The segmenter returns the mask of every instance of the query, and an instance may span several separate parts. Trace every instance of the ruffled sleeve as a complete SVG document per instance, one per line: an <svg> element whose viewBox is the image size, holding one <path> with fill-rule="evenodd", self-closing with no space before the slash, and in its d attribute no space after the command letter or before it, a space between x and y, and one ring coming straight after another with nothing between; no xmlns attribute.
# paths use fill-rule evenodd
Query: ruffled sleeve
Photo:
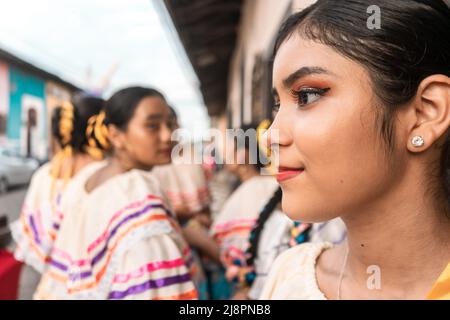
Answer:
<svg viewBox="0 0 450 320"><path fill-rule="evenodd" d="M205 175L201 165L191 164L187 164L179 162L168 165L156 167L153 172L160 182L162 188L171 205L175 212L187 210L192 213L199 212L210 205L210 196Z"/></svg>
<svg viewBox="0 0 450 320"><path fill-rule="evenodd" d="M165 234L154 236L140 241L123 254L114 275L108 299L173 300L188 300L197 298L197 292L194 286L188 264L178 246L171 236Z"/></svg>
<svg viewBox="0 0 450 320"><path fill-rule="evenodd" d="M37 171L33 176L22 207L19 219L12 224L11 228L13 237L16 243L15 256L17 260L22 261L31 266L37 271L41 273L43 272L49 260L50 251L52 247L58 227L58 212L57 208L59 202L61 185L60 180L56 182L54 195L51 194L51 178L49 174L49 164L46 164Z"/></svg>

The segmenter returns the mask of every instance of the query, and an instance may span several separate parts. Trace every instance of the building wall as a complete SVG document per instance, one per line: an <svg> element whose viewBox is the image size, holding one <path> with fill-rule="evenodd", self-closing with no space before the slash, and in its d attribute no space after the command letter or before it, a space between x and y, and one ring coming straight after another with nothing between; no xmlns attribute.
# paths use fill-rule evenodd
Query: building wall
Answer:
<svg viewBox="0 0 450 320"><path fill-rule="evenodd" d="M43 71L38 73L26 67L16 67L16 63L11 63L3 58L0 61L0 145L6 144L19 147L23 155L30 155L42 160L48 159L51 154L52 146L53 142L51 138L51 116L52 112L57 105L61 105L63 101L70 100L75 90L69 85L60 83L56 80L48 80L52 76L38 75L46 73ZM28 124L35 121L29 121L30 115L33 119L36 115L35 124L28 131Z"/></svg>
<svg viewBox="0 0 450 320"><path fill-rule="evenodd" d="M37 121L36 125L32 130L32 155L43 160L46 156L48 151L47 144L47 133L46 128L48 124L46 115L47 113L45 102L45 83L43 79L30 75L10 65L9 70L10 93L9 100L9 107L7 127L7 136L9 140L20 144L21 152L26 155L27 131L27 122L29 109L34 109L37 113Z"/></svg>
<svg viewBox="0 0 450 320"><path fill-rule="evenodd" d="M5 142L6 138L6 131L7 117L9 106L9 81L8 68L7 64L0 61L0 143Z"/></svg>
<svg viewBox="0 0 450 320"><path fill-rule="evenodd" d="M268 112L267 107L271 84L270 60L272 59L273 44L281 24L288 15L304 8L313 3L316 0L246 0L243 7L236 48L230 66L228 105L229 125L235 127L252 122L259 121L266 117Z"/></svg>

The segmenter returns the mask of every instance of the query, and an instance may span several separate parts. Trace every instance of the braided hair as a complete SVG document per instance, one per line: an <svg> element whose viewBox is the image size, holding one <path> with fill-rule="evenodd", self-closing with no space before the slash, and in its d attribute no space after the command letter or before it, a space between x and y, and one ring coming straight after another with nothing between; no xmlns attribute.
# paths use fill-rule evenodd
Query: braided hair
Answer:
<svg viewBox="0 0 450 320"><path fill-rule="evenodd" d="M105 112L101 111L98 115L95 115L88 119L88 124L86 130L87 144L85 147L86 152L95 157L101 156L104 152L108 151L111 147L110 143L108 139L108 129L105 123Z"/></svg>
<svg viewBox="0 0 450 320"><path fill-rule="evenodd" d="M275 208L280 204L282 197L282 192L281 188L278 188L259 214L258 218L252 229L249 238L249 245L245 253L246 260L243 262L238 259L233 260L233 265L238 268L233 271L236 273L232 280L233 282L243 286L251 286L256 278L255 263L258 253L260 239L266 223L275 211ZM288 245L292 247L305 242L309 241L309 235L311 228L311 224L299 222L295 221L290 230L290 239Z"/></svg>
<svg viewBox="0 0 450 320"><path fill-rule="evenodd" d="M52 134L62 149L69 148L75 153L86 153L85 147L88 143L88 138L85 133L88 125L88 120L94 116L98 115L103 108L104 104L104 100L100 98L80 93L73 97L71 101L66 101L64 102L54 110L52 117Z"/></svg>
<svg viewBox="0 0 450 320"><path fill-rule="evenodd" d="M164 96L157 89L136 86L138 87L128 87L120 90L115 93L106 101L102 110L100 113L89 118L85 134L87 138L87 142L86 151L92 154L101 154L112 150L112 146L108 138L108 125L113 125L123 131L127 130L129 122L130 122L141 100L147 97L159 97L165 100Z"/></svg>
<svg viewBox="0 0 450 320"><path fill-rule="evenodd" d="M76 153L90 153L86 151L87 142L87 138L85 134L87 123L89 118L99 113L103 106L104 101L100 98L79 93L73 97L72 101L65 101L59 106L55 108L52 117L52 134L61 148L52 161L51 167L52 185L51 197L53 197L57 180L62 174L65 185L73 175L74 171L74 163L72 156ZM66 160L71 160L67 170L63 170L63 166ZM91 155L95 158L101 158L101 154Z"/></svg>
<svg viewBox="0 0 450 320"><path fill-rule="evenodd" d="M282 191L280 187L279 187L262 210L250 234L249 241L249 246L246 252L247 258L247 262L246 260L248 266L253 266L258 252L259 241L265 224L281 201L282 197Z"/></svg>

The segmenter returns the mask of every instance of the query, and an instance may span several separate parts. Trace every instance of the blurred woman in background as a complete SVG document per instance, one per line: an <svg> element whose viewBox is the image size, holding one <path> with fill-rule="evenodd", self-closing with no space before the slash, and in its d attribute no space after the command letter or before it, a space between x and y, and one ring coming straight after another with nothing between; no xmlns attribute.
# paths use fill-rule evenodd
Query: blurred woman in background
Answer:
<svg viewBox="0 0 450 320"><path fill-rule="evenodd" d="M53 251L51 268L46 272L34 296L38 299L196 299L198 295L194 282L198 269L192 261L189 247L183 238L177 220L169 210L158 181L150 171L155 166L170 163L172 147L171 134L175 126L165 99L161 93L152 88L129 87L114 94L106 103L104 110L95 121L94 137L109 154L108 162L90 176L85 184L78 186L79 194L69 201L79 203L74 209L71 205L65 206L69 211L61 229Z"/></svg>
<svg viewBox="0 0 450 320"><path fill-rule="evenodd" d="M219 262L219 250L217 245L208 234L208 230L210 226L210 212L209 208L210 202L209 192L205 173L201 164L194 163L193 157L188 158L189 154L184 152L184 148L192 148L192 145L181 145L182 147L180 154L172 155L172 163L165 165L155 167L152 171L157 178L172 210L176 215L179 222L182 227L183 234L188 243L193 249L193 256L199 267L202 267L202 257L215 262ZM202 269L198 277L202 279L198 285L199 293L199 298L205 300L211 296L208 290L207 280ZM179 128L179 124L177 115L174 109L170 107L170 113L175 130Z"/></svg>
<svg viewBox="0 0 450 320"><path fill-rule="evenodd" d="M237 130L232 144L232 148L227 147L228 152L232 153L226 157L225 170L239 177L241 184L225 203L221 211L214 220L211 229L211 233L220 248L220 258L226 270L225 276L229 280L227 281L241 283L237 280L239 267L246 266L246 252L249 244L248 240L251 231L258 218L259 214L267 202L274 194L278 187L277 183L273 176L261 175L261 170L264 166L264 157L259 148L257 140L256 126L249 125Z"/></svg>
<svg viewBox="0 0 450 320"><path fill-rule="evenodd" d="M33 176L24 202L19 220L12 225L13 235L16 243L15 258L24 262L40 273L44 272L49 261L49 257L64 214L58 209L62 197L66 189L74 178L84 177L98 168L99 162L103 157L103 152L97 148L90 145L85 133L88 126L89 119L99 114L105 102L100 98L82 94L78 94L69 102L65 102L54 110L52 117L51 129L52 135L58 144L59 150L51 161L37 170Z"/></svg>

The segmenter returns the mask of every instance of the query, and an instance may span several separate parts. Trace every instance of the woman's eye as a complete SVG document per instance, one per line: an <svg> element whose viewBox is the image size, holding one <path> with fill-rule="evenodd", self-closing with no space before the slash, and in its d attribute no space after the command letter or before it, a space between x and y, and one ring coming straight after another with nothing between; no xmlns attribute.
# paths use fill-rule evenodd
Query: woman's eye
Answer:
<svg viewBox="0 0 450 320"><path fill-rule="evenodd" d="M150 129L155 130L159 129L160 125L158 124L146 124L146 127Z"/></svg>
<svg viewBox="0 0 450 320"><path fill-rule="evenodd" d="M292 93L296 96L297 102L300 107L305 106L314 102L320 99L329 89L329 88L322 89L314 88L305 88L303 89L298 90L300 91L295 91Z"/></svg>

